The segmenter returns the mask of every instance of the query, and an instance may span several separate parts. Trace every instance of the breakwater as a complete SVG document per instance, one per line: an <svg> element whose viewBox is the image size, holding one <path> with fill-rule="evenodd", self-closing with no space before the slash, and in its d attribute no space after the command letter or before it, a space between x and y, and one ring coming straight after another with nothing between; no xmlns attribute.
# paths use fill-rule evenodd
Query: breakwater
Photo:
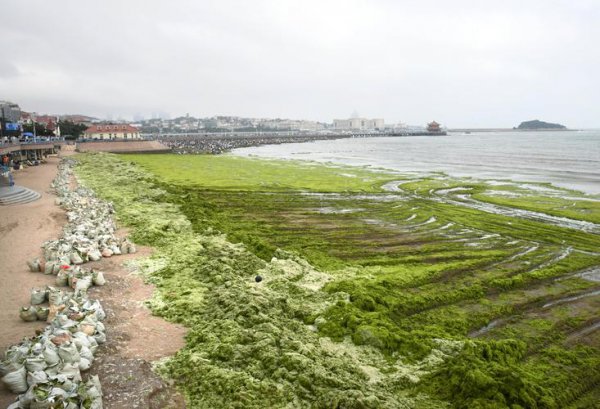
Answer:
<svg viewBox="0 0 600 409"><path fill-rule="evenodd" d="M395 137L418 136L432 136L447 135L443 132L404 131L402 132L356 132L323 134L319 133L280 132L264 133L245 132L241 133L195 133L179 134L147 135L146 137L157 140L169 147L176 153L204 153L219 154L233 149L267 145L310 142L315 141L360 138L371 138L385 136Z"/></svg>

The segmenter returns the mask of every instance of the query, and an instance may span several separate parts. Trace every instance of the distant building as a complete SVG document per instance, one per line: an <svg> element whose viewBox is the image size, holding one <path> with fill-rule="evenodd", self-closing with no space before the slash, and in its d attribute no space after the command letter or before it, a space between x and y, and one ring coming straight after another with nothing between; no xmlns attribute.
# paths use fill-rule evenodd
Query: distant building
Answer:
<svg viewBox="0 0 600 409"><path fill-rule="evenodd" d="M60 119L63 120L72 122L76 124L84 124L90 127L95 119L95 118L88 116L76 114L71 114L73 115L62 115Z"/></svg>
<svg viewBox="0 0 600 409"><path fill-rule="evenodd" d="M84 138L89 139L97 139L101 140L108 139L141 139L139 129L128 124L101 124L97 125L93 125L87 128L84 133Z"/></svg>
<svg viewBox="0 0 600 409"><path fill-rule="evenodd" d="M213 129L218 128L222 126L221 122L216 118L210 118L204 120L204 127L208 129Z"/></svg>
<svg viewBox="0 0 600 409"><path fill-rule="evenodd" d="M441 125L435 121L432 121L432 122L428 124L427 129L428 132L441 132Z"/></svg>
<svg viewBox="0 0 600 409"><path fill-rule="evenodd" d="M49 115L40 115L30 114L30 117L28 122L36 122L34 123L39 124L43 125L47 130L54 131L56 128L58 120L57 117Z"/></svg>
<svg viewBox="0 0 600 409"><path fill-rule="evenodd" d="M18 104L7 101L0 101L0 116L4 122L16 123L20 120L21 114L21 110Z"/></svg>
<svg viewBox="0 0 600 409"><path fill-rule="evenodd" d="M361 118L352 118L348 119L334 119L333 123L336 130L383 130L385 126L384 119L380 118L371 119Z"/></svg>

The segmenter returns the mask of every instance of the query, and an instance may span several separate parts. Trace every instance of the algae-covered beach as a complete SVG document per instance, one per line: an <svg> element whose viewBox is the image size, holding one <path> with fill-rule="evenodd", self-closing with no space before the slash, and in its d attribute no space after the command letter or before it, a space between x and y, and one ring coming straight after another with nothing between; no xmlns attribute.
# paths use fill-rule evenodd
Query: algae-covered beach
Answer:
<svg viewBox="0 0 600 409"><path fill-rule="evenodd" d="M135 243L154 247L153 256L139 263L144 276L158 288L149 305L155 314L189 327L185 348L157 368L165 377L172 378L194 408L595 408L600 397L600 198L550 186L451 178L442 174L424 177L380 170L289 161L273 161L227 156L128 155L78 154L76 172L81 182L114 205L119 223L130 230Z"/></svg>

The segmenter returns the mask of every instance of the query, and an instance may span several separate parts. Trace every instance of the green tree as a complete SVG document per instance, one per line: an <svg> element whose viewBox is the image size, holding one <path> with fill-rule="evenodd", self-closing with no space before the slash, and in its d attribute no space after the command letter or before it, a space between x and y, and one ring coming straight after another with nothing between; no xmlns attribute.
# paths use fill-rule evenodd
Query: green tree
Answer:
<svg viewBox="0 0 600 409"><path fill-rule="evenodd" d="M83 124L77 124L73 122L66 120L60 120L59 123L61 134L66 138L64 139L73 140L79 138L87 128L87 126Z"/></svg>
<svg viewBox="0 0 600 409"><path fill-rule="evenodd" d="M54 136L54 132L53 131L46 128L45 125L39 123L35 123L35 134L38 136ZM24 124L23 127L23 132L29 132L34 133L33 130L33 125L31 124Z"/></svg>

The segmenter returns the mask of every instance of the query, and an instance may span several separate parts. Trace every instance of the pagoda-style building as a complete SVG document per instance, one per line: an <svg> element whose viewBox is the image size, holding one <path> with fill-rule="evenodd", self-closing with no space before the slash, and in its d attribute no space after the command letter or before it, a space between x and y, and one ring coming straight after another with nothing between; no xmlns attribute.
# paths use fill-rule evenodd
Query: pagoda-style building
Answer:
<svg viewBox="0 0 600 409"><path fill-rule="evenodd" d="M432 121L432 122L428 124L427 129L428 132L441 132L441 128L440 124L435 121Z"/></svg>

